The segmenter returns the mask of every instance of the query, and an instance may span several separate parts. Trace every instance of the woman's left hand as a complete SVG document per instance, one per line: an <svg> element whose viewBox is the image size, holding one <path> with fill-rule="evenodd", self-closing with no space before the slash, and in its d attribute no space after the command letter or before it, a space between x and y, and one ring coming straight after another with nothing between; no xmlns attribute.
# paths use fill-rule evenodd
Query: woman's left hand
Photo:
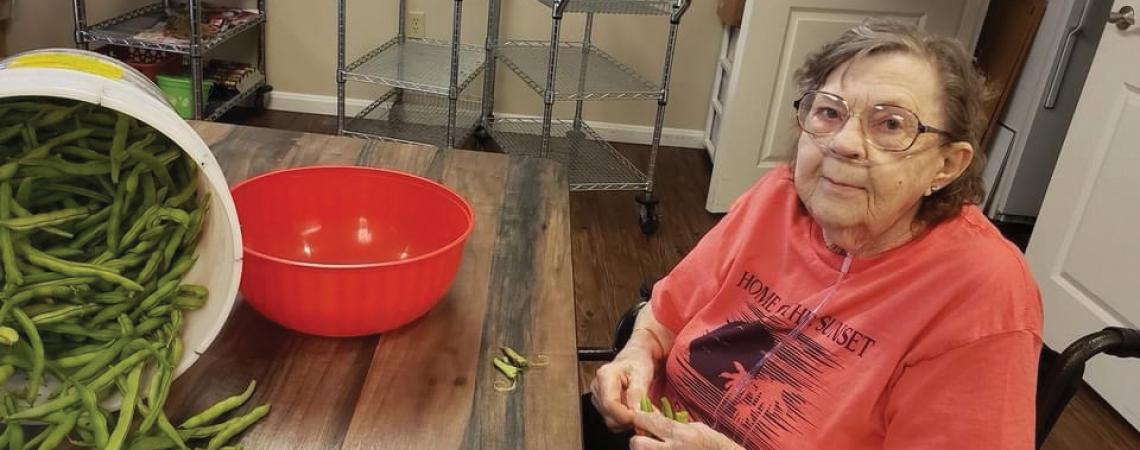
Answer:
<svg viewBox="0 0 1140 450"><path fill-rule="evenodd" d="M734 442L726 436L701 423L691 423L683 424L669 419L657 412L649 413L635 410L634 421L634 426L638 429L652 434L655 438L647 436L634 436L630 442L630 450L663 450L670 449L717 450L743 450L742 446Z"/></svg>

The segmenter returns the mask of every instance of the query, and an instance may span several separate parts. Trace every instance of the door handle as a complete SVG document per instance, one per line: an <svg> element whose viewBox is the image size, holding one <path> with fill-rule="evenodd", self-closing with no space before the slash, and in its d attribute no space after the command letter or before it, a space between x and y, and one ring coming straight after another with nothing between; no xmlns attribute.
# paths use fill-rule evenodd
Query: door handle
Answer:
<svg viewBox="0 0 1140 450"><path fill-rule="evenodd" d="M1137 22L1134 8L1128 5L1126 5L1121 7L1120 12L1110 12L1108 22L1116 25L1119 30L1126 30Z"/></svg>
<svg viewBox="0 0 1140 450"><path fill-rule="evenodd" d="M1082 12L1078 21L1074 24L1070 24L1067 31L1062 48L1062 53L1053 74L1050 78L1047 94L1044 104L1044 109L1051 109L1055 108L1065 73L1068 69L1072 56L1072 52L1079 34L1083 31L1085 22L1090 12L1092 0L1088 0L1083 4Z"/></svg>

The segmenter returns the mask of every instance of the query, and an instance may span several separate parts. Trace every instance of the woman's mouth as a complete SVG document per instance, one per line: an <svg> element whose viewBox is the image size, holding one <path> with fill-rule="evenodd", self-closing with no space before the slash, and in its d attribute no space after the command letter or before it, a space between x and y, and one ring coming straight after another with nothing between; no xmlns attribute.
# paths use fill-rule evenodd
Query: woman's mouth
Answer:
<svg viewBox="0 0 1140 450"><path fill-rule="evenodd" d="M821 176L821 179L825 181L824 185L833 190L844 192L859 191L864 190L863 188L857 185L836 180L826 176Z"/></svg>

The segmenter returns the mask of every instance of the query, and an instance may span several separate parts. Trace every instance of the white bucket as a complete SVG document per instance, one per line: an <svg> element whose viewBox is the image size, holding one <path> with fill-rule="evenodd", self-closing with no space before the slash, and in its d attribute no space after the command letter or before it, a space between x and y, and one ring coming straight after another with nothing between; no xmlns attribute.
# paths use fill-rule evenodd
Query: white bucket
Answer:
<svg viewBox="0 0 1140 450"><path fill-rule="evenodd" d="M48 49L19 54L0 62L0 98L19 96L36 96L78 100L102 106L128 115L152 127L166 136L199 164L199 194L209 192L210 204L197 249L198 261L184 278L184 282L206 286L210 290L207 302L201 309L185 312L182 335L186 348L175 372L176 377L186 371L211 344L224 325L234 304L240 279L242 263L242 244L237 215L224 175L209 148L195 131L175 113L157 87L136 70L118 61L96 53L70 49Z"/></svg>

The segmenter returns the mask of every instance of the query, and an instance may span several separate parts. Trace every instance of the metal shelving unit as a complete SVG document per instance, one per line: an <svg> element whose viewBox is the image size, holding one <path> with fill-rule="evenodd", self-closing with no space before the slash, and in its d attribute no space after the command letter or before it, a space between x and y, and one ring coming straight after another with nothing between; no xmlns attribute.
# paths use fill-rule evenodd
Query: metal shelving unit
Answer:
<svg viewBox="0 0 1140 450"><path fill-rule="evenodd" d="M257 15L254 19L204 39L200 29L202 0L187 0L186 5L189 21L189 40L156 40L137 38L138 34L167 19L173 10L172 0L167 0L147 5L93 25L87 25L86 0L73 0L73 17L76 45L87 50L93 44L107 44L187 55L190 61L193 95L194 119L215 120L238 104L254 95L259 97L257 104L263 106L260 96L272 89L266 81L265 45L266 0L257 0ZM247 89L224 101L203 102L202 87L204 59L208 53L228 41L253 29L259 29L257 64L260 79Z"/></svg>
<svg viewBox="0 0 1140 450"><path fill-rule="evenodd" d="M638 197L640 226L645 234L655 233L659 223L655 210L658 201L654 194L656 162L669 92L671 72L679 24L690 5L690 0L537 0L551 9L550 41L509 41L501 44L499 39L501 0L491 0L485 49L487 64L483 95L482 125L504 152L545 157L561 161L569 168L570 190L643 190ZM660 83L652 82L591 43L595 14L668 16L670 24ZM649 160L644 173L596 134L583 120L583 102L599 100L657 100L657 109ZM541 120L497 119L493 114L496 60L500 60L543 98L544 112ZM583 42L560 42L562 19L566 13L586 13ZM553 119L553 104L559 101L575 101L576 105L573 121Z"/></svg>
<svg viewBox="0 0 1140 450"><path fill-rule="evenodd" d="M339 133L363 137L433 145L448 149L472 134L481 117L478 101L464 98L460 95L483 71L485 64L484 49L460 43L462 0L454 0L452 35L451 41L409 38L406 31L407 0L399 0L399 25L397 35L346 66L346 0L338 0L337 124ZM350 81L392 88L354 117L345 117L346 85Z"/></svg>
<svg viewBox="0 0 1140 450"><path fill-rule="evenodd" d="M447 133L449 108L447 97L413 91L401 92L397 89L392 89L378 99L370 104L354 117L346 120L342 133L359 137L370 138L381 136L388 140L417 144L436 142ZM479 100L460 97L457 102L456 121L457 130L456 141L461 142L469 137L480 122Z"/></svg>

